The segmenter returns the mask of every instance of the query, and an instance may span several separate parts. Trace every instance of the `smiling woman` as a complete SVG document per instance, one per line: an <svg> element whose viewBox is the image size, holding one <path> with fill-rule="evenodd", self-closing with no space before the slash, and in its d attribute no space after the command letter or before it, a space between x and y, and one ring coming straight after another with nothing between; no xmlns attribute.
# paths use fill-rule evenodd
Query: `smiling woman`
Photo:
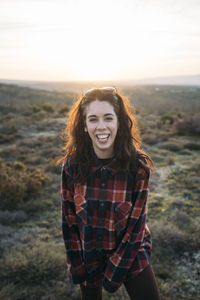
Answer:
<svg viewBox="0 0 200 300"><path fill-rule="evenodd" d="M140 135L135 117L130 106L130 102L113 87L105 87L103 88L92 88L83 93L74 104L67 123L65 154L58 162L62 162L61 182L62 212L62 229L66 252L68 272L74 284L79 284L83 300L102 300L102 286L110 293L116 292L123 283L131 300L160 300L159 294L154 275L150 262L152 248L150 231L146 223L148 189L148 185L151 167L153 163L149 156L141 148Z"/></svg>

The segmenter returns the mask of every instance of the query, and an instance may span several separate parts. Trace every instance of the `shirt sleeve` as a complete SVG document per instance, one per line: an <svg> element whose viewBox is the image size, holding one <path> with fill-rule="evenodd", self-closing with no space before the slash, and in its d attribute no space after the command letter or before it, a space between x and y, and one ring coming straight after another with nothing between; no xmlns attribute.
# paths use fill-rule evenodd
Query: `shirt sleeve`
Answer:
<svg viewBox="0 0 200 300"><path fill-rule="evenodd" d="M107 263L106 267L103 281L103 285L106 290L111 293L116 291L124 281L126 277L127 273L136 257L142 241L143 241L145 233L145 223L147 211L148 186L149 180L149 175L143 168L139 168L137 176L135 186L133 190L133 207L130 214L127 227L124 235L119 245L114 253L110 257Z"/></svg>
<svg viewBox="0 0 200 300"><path fill-rule="evenodd" d="M66 258L68 273L74 284L79 284L86 280L86 272L85 265L83 260L81 242L78 229L76 218L75 207L73 199L73 184L70 184L70 169L65 167L63 163L61 174L61 204L62 226L62 232L65 246L66 250Z"/></svg>

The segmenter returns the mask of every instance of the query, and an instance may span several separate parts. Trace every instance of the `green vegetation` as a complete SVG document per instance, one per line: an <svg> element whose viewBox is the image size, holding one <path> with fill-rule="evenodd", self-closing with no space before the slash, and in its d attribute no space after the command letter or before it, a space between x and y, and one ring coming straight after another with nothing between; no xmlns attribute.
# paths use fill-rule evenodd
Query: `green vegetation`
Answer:
<svg viewBox="0 0 200 300"><path fill-rule="evenodd" d="M0 165L1 169L0 178L0 235L1 239L0 252L0 300L31 299L68 299L76 300L80 299L79 287L71 285L66 269L64 244L62 239L60 213L60 166L56 166L56 162L63 154L62 150L63 145L62 134L66 124L68 111L76 95L69 92L44 91L10 85L0 84ZM155 172L151 175L148 214L148 225L151 231L153 239L153 248L152 263L163 300L197 300L200 293L198 276L200 260L200 208L199 201L200 187L199 183L200 167L199 152L200 148L199 129L200 116L198 112L200 108L200 88L185 87L147 86L137 86L133 87L121 87L121 91L127 95L135 106L144 144L144 150L150 154L155 163ZM110 294L103 290L104 300L129 299L125 289L123 285L115 294Z"/></svg>
<svg viewBox="0 0 200 300"><path fill-rule="evenodd" d="M41 190L43 186L49 182L49 176L39 169L35 167L27 167L21 162L10 162L4 163L1 159L0 164L1 171L0 176L0 187L1 191L0 198L0 208L3 209L7 208L10 209L16 209L21 203L26 201L37 194Z"/></svg>

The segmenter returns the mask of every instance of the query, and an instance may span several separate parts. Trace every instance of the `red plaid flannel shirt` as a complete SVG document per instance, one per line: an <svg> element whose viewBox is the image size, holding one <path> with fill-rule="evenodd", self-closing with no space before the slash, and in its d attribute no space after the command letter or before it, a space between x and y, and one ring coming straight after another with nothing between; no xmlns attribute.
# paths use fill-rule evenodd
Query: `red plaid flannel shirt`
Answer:
<svg viewBox="0 0 200 300"><path fill-rule="evenodd" d="M94 159L92 168L86 184L74 184L73 179L75 175L75 166L70 165L69 161L65 161L62 166L61 186L62 206L62 228L64 243L65 243L68 272L74 284L78 284L82 283L89 287L94 287L101 283L108 292L115 292L128 276L134 277L138 274L149 264L151 255L152 247L150 232L146 224L147 205L149 174L140 166L135 177L131 172L122 174L115 170L115 158L110 161L101 160L96 157Z"/></svg>

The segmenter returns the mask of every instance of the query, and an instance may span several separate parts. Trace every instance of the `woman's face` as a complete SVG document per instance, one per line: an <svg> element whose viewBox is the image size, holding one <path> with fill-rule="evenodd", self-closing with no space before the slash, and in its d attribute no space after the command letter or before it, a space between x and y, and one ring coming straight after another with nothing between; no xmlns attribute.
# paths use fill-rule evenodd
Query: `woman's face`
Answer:
<svg viewBox="0 0 200 300"><path fill-rule="evenodd" d="M92 141L93 147L97 157L102 158L108 158L113 156L114 152L114 143L116 136L118 128L118 119L113 106L109 102L105 101L93 100L86 108L86 122L85 131L87 131Z"/></svg>

